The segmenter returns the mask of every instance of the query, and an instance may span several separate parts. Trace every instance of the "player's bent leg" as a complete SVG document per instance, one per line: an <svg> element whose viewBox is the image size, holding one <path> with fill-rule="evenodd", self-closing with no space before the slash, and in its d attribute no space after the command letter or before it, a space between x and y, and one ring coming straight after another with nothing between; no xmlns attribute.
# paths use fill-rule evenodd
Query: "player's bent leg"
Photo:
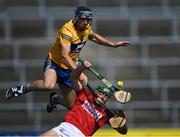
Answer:
<svg viewBox="0 0 180 137"><path fill-rule="evenodd" d="M24 86L22 85L11 88L6 91L6 99L8 100L14 97L16 97L24 94L31 91L50 91L55 88L57 78L55 70L51 69L49 69L45 71L44 76L44 80L37 80Z"/></svg>
<svg viewBox="0 0 180 137"><path fill-rule="evenodd" d="M60 89L63 97L62 100L63 105L68 109L72 107L74 103L76 98L76 94L74 90L65 86L61 85L60 84Z"/></svg>
<svg viewBox="0 0 180 137"><path fill-rule="evenodd" d="M40 135L39 137L48 136L55 137L59 137L59 136L56 131L52 130L48 131Z"/></svg>
<svg viewBox="0 0 180 137"><path fill-rule="evenodd" d="M28 84L27 87L28 90L31 91L49 91L53 90L56 84L57 78L56 73L54 69L47 69L44 73L44 78L43 80L39 80L33 81L34 82Z"/></svg>

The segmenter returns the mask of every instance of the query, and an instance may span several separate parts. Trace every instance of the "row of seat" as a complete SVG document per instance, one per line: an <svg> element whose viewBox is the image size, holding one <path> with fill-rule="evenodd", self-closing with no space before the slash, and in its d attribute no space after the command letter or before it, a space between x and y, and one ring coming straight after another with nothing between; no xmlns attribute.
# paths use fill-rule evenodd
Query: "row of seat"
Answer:
<svg viewBox="0 0 180 137"><path fill-rule="evenodd" d="M54 127L59 125L62 120L62 116L67 112L65 111L54 111L54 112L50 114L42 110L41 117L40 121L42 125L39 125L39 127L36 127L36 118L37 112L32 112L33 117L29 116L28 115L27 111L14 111L0 112L1 115L0 122L2 122L5 124L0 124L0 127L1 131L21 131L21 133L23 128L23 131L35 131L42 132L46 130L48 130ZM174 126L170 124L172 121L172 117L168 116L163 116L163 115L159 109L146 109L142 110L136 109L138 110L134 110L134 117L135 119L134 124L133 126L137 128L145 128L149 127L149 125L154 128L162 127L166 128L164 127ZM169 109L167 109L167 115L171 115L171 110ZM16 120L14 119L14 115L16 116ZM14 130L15 128L16 126L16 130Z"/></svg>
<svg viewBox="0 0 180 137"><path fill-rule="evenodd" d="M82 51L81 55L87 58L92 58L92 56L97 56L95 57L102 58L106 57L110 58L114 58L118 57L120 59L142 59L144 56L148 59L169 58L179 58L180 56L180 48L179 44L174 42L167 43L161 42L163 43L152 43L148 44L138 43L132 43L132 45L128 47L120 47L118 50L107 47L104 47L96 46L96 44L91 43L87 43L83 50ZM44 60L44 59L47 55L50 49L53 42L51 43L45 42L41 44L35 42L31 43L26 42L28 43L27 44L23 44L25 43L14 45L13 43L9 44L1 43L0 46L0 56L1 60L12 60L17 57L16 56L16 51L18 54L18 58L16 59L25 60ZM107 54L96 54L101 52L102 51L106 53ZM148 53L144 53L144 48L146 52ZM159 51L163 50L163 52Z"/></svg>
<svg viewBox="0 0 180 137"><path fill-rule="evenodd" d="M97 6L101 7L106 6L110 7L113 6L123 6L125 5L131 7L146 7L157 6L159 7L167 4L169 6L176 6L180 5L179 1L177 0L165 0L167 1L159 0L153 0L149 1L141 0L129 0L125 1L121 0L110 0L112 1L106 0L98 0L100 1L92 0L87 0L85 3L87 5L91 7ZM80 1L81 0L76 0L70 1L64 0L58 1L60 0L33 0L26 2L22 0L12 0L14 1L8 0L2 0L0 4L3 6L7 7L22 6L39 6L44 5L48 7L55 6L76 6L84 3Z"/></svg>
<svg viewBox="0 0 180 137"><path fill-rule="evenodd" d="M137 25L133 28L135 32L134 31L134 35L131 31L133 20L117 20L119 19L114 20L114 19L109 20L105 19L107 20L98 20L94 23L96 23L96 29L97 33L99 33L105 36L119 36L123 37L134 36L140 37L163 36L168 36L170 37L174 34L173 29L174 27L180 28L180 23L176 21L177 25L175 26L173 24L173 20L171 19L143 19L137 20ZM48 31L47 20L33 20L27 19L29 20L12 20L11 22L11 26L10 35L12 39L19 38L40 38L49 36ZM51 28L54 29L50 31L54 31L54 36L58 30L65 22L64 20L60 20L53 22ZM5 38L6 32L6 28L7 29L4 21L2 19L1 21L0 30L1 38ZM180 32L178 28L176 35L179 35Z"/></svg>
<svg viewBox="0 0 180 137"><path fill-rule="evenodd" d="M139 101L159 101L159 104L162 100L166 99L171 102L175 102L179 100L180 98L178 94L179 94L179 90L180 88L176 87L171 87L167 89L167 91L166 93L162 87L160 89L160 87L156 89L156 92L152 91L155 90L150 87L138 88L126 88L128 87L124 88L126 91L130 91L131 92L133 96L133 100L134 102ZM25 95L15 98L12 99L7 101L5 98L5 90L8 88L10 88L10 86L5 89L2 89L1 87L1 97L2 97L0 101L2 103L10 104L13 103L22 103L27 104L28 98L33 97L31 103L35 103L35 104L40 102L45 103L43 102L48 102L49 98L49 92L41 91L37 91L32 93L28 93ZM53 91L59 92L58 88L54 88L56 89ZM166 94L167 97L165 99L163 95L164 94ZM112 100L114 100L113 98Z"/></svg>
<svg viewBox="0 0 180 137"><path fill-rule="evenodd" d="M26 81L30 81L36 79L42 78L43 74L43 63L41 64L40 62L39 66L29 66L19 65L19 67L14 67L13 64L10 66L5 67L3 66L1 67L0 72L1 73L0 82L10 81L12 82L19 81L23 78L25 78ZM146 66L146 67L139 65L141 66L133 66L115 67L114 70L113 75L116 75L112 78L117 79L119 79L120 78L124 80L150 80L153 74L151 69L151 66ZM158 70L156 70L158 80L170 80L168 79L174 80L178 80L179 78L180 71L179 69L180 65L175 65L171 66L167 65L168 66L161 66L154 68ZM112 66L107 67L108 66L100 66L102 67L97 67L97 70L101 72L105 75L108 75L109 70L112 70ZM94 80L97 78L93 77L92 76L92 80ZM108 79L112 80L111 77ZM104 67L106 67L107 68L105 70ZM29 62L27 61L26 61L27 63ZM33 74L36 73L36 75Z"/></svg>

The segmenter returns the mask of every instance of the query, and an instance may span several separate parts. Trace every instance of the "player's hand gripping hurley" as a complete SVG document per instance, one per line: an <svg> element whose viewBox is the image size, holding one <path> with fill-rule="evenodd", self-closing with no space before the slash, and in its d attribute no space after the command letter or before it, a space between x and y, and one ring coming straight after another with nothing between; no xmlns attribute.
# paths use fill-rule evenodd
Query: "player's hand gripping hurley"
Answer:
<svg viewBox="0 0 180 137"><path fill-rule="evenodd" d="M111 84L111 83L100 74L92 67L90 67L87 69L91 72L99 79L113 92L115 97L118 102L122 103L126 103L130 101L131 97L131 96L130 92L127 92L119 89L115 86ZM78 60L78 61L82 63L85 61L83 60L79 57Z"/></svg>

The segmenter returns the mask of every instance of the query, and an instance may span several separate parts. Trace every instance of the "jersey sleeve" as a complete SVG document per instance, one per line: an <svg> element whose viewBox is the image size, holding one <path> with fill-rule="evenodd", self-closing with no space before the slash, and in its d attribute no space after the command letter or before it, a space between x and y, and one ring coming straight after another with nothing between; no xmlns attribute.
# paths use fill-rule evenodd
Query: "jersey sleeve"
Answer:
<svg viewBox="0 0 180 137"><path fill-rule="evenodd" d="M72 37L72 33L65 28L63 28L59 31L58 35L58 39L59 43L69 45L71 44Z"/></svg>
<svg viewBox="0 0 180 137"><path fill-rule="evenodd" d="M89 35L93 33L93 30L91 25L89 28Z"/></svg>

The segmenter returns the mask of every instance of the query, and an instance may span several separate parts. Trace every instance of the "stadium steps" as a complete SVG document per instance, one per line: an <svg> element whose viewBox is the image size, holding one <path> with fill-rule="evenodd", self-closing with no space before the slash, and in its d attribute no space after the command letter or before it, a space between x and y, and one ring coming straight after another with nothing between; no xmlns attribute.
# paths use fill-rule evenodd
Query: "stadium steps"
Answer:
<svg viewBox="0 0 180 137"><path fill-rule="evenodd" d="M19 47L19 59L22 60L26 60L31 59L29 60L34 60L39 59L37 60L42 60L44 61L46 57L47 56L50 49L51 45L45 44L42 45L37 43L38 44L21 44Z"/></svg>
<svg viewBox="0 0 180 137"><path fill-rule="evenodd" d="M14 56L14 48L13 44L0 44L0 56L1 60L7 60L5 59L13 60ZM2 34L1 32L0 34Z"/></svg>
<svg viewBox="0 0 180 137"><path fill-rule="evenodd" d="M6 82L11 81L19 81L20 77L19 75L19 71L18 71L11 66L7 67L9 66L3 66L5 67L2 66L0 70L0 74L1 74L0 80L1 82L5 82L6 80Z"/></svg>
<svg viewBox="0 0 180 137"><path fill-rule="evenodd" d="M174 100L175 103L177 103L175 102L180 100L180 98L179 94L180 88L168 88L168 94L167 92L168 96L168 100L172 101L173 102Z"/></svg>
<svg viewBox="0 0 180 137"><path fill-rule="evenodd" d="M83 49L81 56L93 62L98 71L100 72L111 81L123 80L125 84L124 89L132 92L133 96L132 101L129 105L125 106L128 110L128 116L130 127L138 127L173 126L177 126L180 119L180 114L178 102L179 100L179 85L180 73L179 69L180 65L179 59L180 55L179 38L180 31L179 14L180 4L179 0L153 0L149 1L139 0L99 0L75 1L59 0L34 0L26 2L23 0L0 0L0 65L1 67L0 72L1 76L0 79L1 91L6 87L8 88L19 83L24 83L42 78L42 68L43 62L51 45L56 39L56 33L61 25L74 14L73 10L82 3L89 6L95 11L94 26L95 31L113 40L128 40L132 42L132 46L127 48L111 49L107 47L97 47L94 43L88 42L88 46ZM0 91L1 102L0 115L0 129L18 130L25 129L40 130L50 128L57 125L62 119L65 112L61 110L56 113L49 114L45 111L46 103L50 94L47 92L40 93L40 92L29 93L23 96L7 101L3 98L5 93ZM87 72L90 79L98 81L91 73ZM120 107L120 105L113 104L113 107ZM27 110L28 104L32 110ZM17 120L14 119L17 114ZM42 107L39 103L43 103ZM9 111L6 107L9 106ZM4 122L8 120L7 124Z"/></svg>
<svg viewBox="0 0 180 137"><path fill-rule="evenodd" d="M19 6L24 7L38 7L38 1L37 0L33 0L26 2L22 0L12 0L14 1L8 0L3 0L4 2L4 6L9 7L15 7Z"/></svg>
<svg viewBox="0 0 180 137"><path fill-rule="evenodd" d="M180 1L179 0L175 0L171 1L173 0L168 0L168 5L170 8L174 8L175 7L180 6Z"/></svg>
<svg viewBox="0 0 180 137"><path fill-rule="evenodd" d="M172 20L170 19L148 19L144 20L140 20L138 26L138 34L140 37L155 36L171 36L172 34Z"/></svg>
<svg viewBox="0 0 180 137"><path fill-rule="evenodd" d="M2 20L0 20L0 30L1 38L4 38L5 36L4 21ZM0 9L1 9L1 8L0 7Z"/></svg>
<svg viewBox="0 0 180 137"><path fill-rule="evenodd" d="M158 128L158 126L164 127L168 126L168 124L172 122L172 120L170 116L168 115L171 115L171 110L167 109L167 113L168 114L164 115L160 108L153 109L147 108L149 109L134 109L134 121L135 119L134 124L135 122L134 127L140 128L144 128L142 127L146 128L149 125L151 125L151 127Z"/></svg>
<svg viewBox="0 0 180 137"><path fill-rule="evenodd" d="M149 67L139 66L126 66L128 67L124 66L126 67L120 66L122 67L115 67L115 79L118 79L119 78L123 80L145 80L150 79L150 71Z"/></svg>
<svg viewBox="0 0 180 137"><path fill-rule="evenodd" d="M87 0L87 5L90 7L119 7L120 6L120 2L122 1L118 0L110 0L112 1L107 0L103 0L103 3L102 0L97 1L95 0Z"/></svg>
<svg viewBox="0 0 180 137"><path fill-rule="evenodd" d="M130 1L132 0L127 0L127 3L128 7L132 8L133 7L161 7L163 5L162 0L153 0L149 1L139 0Z"/></svg>
<svg viewBox="0 0 180 137"><path fill-rule="evenodd" d="M130 91L132 95L132 100L135 101L161 101L162 97L161 99L161 94L158 94L162 91L159 89L156 90L159 92L153 92L153 89L151 88L125 88L125 91Z"/></svg>
<svg viewBox="0 0 180 137"><path fill-rule="evenodd" d="M170 44L166 43L161 43L163 44L149 44L149 57L152 58L162 58L169 57L171 58L180 57L180 48L179 44L175 43L168 43ZM162 51L160 55L159 52L160 51L163 50L163 53Z"/></svg>
<svg viewBox="0 0 180 137"><path fill-rule="evenodd" d="M60 0L45 0L45 5L47 8L52 7L57 7L61 6L66 7L72 6L76 7L79 3L79 1L77 0L70 1L64 0L58 1Z"/></svg>
<svg viewBox="0 0 180 137"><path fill-rule="evenodd" d="M1 131L22 131L22 129L26 131L36 131L48 130L54 127L59 125L62 120L63 117L66 112L66 110L56 111L51 112L53 113L47 113L45 109L42 108L42 110L36 111L17 110L15 110L9 111L11 110L5 111L6 110L0 111L1 118L0 119L0 127ZM36 125L38 122L39 126L37 127Z"/></svg>
<svg viewBox="0 0 180 137"><path fill-rule="evenodd" d="M180 66L180 65L171 66L167 65L168 66L162 66L158 67L158 75L159 79L164 79L168 80L169 79L174 80L178 80L180 75L180 68L179 70Z"/></svg>
<svg viewBox="0 0 180 137"><path fill-rule="evenodd" d="M98 33L103 35L106 36L130 36L130 21L128 20L115 20L111 19L113 20L97 20L97 31ZM104 29L105 28L107 29Z"/></svg>
<svg viewBox="0 0 180 137"><path fill-rule="evenodd" d="M29 38L45 37L46 31L46 24L45 20L41 20L37 19L39 20L13 20L12 23L12 37L15 38L26 38L31 37Z"/></svg>

